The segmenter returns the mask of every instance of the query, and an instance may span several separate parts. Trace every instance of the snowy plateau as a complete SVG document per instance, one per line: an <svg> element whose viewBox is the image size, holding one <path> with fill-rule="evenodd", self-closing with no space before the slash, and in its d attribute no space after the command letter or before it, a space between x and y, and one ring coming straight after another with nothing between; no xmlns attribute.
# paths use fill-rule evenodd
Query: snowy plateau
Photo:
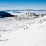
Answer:
<svg viewBox="0 0 46 46"><path fill-rule="evenodd" d="M18 13L8 12L13 15L14 15L14 17L10 17L0 18L0 46L46 46L46 15L44 15L44 16L39 14L38 17L35 13L27 12Z"/></svg>

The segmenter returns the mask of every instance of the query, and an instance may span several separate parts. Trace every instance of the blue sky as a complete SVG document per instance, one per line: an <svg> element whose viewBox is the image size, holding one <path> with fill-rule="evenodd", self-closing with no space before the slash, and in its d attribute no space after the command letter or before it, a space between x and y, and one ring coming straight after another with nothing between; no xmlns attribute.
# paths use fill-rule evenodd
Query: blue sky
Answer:
<svg viewBox="0 0 46 46"><path fill-rule="evenodd" d="M46 9L46 0L0 0L0 10L4 10L11 9Z"/></svg>

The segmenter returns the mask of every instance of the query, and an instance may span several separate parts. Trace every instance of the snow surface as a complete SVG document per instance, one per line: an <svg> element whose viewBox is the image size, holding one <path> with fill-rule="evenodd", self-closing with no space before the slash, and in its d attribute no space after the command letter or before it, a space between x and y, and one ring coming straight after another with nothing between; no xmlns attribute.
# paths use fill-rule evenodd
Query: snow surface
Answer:
<svg viewBox="0 0 46 46"><path fill-rule="evenodd" d="M0 41L0 46L46 46L46 16L38 18L37 18L30 20L25 20L17 21L19 20L16 21L14 17L8 18L2 18L4 19L0 18L0 32L2 35L1 39L5 39L5 41Z"/></svg>

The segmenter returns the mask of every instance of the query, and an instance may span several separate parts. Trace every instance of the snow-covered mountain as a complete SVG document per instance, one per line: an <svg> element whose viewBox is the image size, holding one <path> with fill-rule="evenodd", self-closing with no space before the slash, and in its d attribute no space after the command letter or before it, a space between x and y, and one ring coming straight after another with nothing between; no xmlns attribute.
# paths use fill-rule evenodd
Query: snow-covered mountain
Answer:
<svg viewBox="0 0 46 46"><path fill-rule="evenodd" d="M8 38L9 40L5 43L4 41L5 44L2 46L8 46L6 45L12 46L16 46L14 45L19 46L46 46L46 16L43 17L37 18L32 20L28 20L16 21L16 20L12 18L12 22L10 19L2 19L2 21L0 21L0 28L3 28L2 30L4 30L4 29L8 31L13 31L9 34L8 32L7 36L6 35L6 33L4 37L4 35L2 35L3 37L1 38L6 37ZM4 22L4 20L5 20L5 21ZM20 25L20 23L21 23L21 24ZM3 27L1 27L1 26L2 26ZM2 42L3 42L3 41L2 40ZM11 43L12 43L12 44L11 45Z"/></svg>
<svg viewBox="0 0 46 46"><path fill-rule="evenodd" d="M9 18L10 17L0 18L0 34L1 34L1 37L0 37L0 46L46 46L46 15L41 17L36 17L34 13L33 14L29 12L29 13L21 13L21 15L19 16L19 13L18 16L15 17L11 17ZM15 18L18 17L17 19ZM28 16L28 18L26 18ZM20 18L21 18L21 21ZM13 14L11 13L11 14ZM23 15L24 15L24 16ZM24 18L23 17L24 17ZM31 18L30 17L31 17ZM19 18L19 19L18 18ZM29 18L30 18L30 19Z"/></svg>

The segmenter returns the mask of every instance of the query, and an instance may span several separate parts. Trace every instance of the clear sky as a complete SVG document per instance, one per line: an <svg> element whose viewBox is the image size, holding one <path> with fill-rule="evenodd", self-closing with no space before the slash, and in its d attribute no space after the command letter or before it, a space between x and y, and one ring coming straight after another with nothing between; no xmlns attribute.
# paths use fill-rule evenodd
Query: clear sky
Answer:
<svg viewBox="0 0 46 46"><path fill-rule="evenodd" d="M9 9L7 10L12 9L46 9L46 0L0 0L0 10L6 10Z"/></svg>

